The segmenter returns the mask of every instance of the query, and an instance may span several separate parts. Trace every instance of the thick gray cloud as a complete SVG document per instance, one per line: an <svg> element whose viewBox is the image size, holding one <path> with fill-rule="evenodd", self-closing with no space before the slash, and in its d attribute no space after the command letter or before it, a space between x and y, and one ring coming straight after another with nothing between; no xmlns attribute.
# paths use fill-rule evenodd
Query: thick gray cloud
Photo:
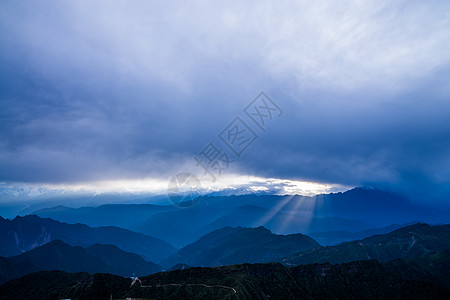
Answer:
<svg viewBox="0 0 450 300"><path fill-rule="evenodd" d="M295 179L351 185L374 185L412 193L421 198L444 198L449 195L450 165L450 112L449 89L450 5L444 1L378 1L370 4L359 1L332 2L286 1L281 4L269 1L212 3L175 1L170 3L150 1L54 1L4 1L0 6L0 133L0 181L39 182L49 183L148 177L165 178L192 165L192 157L213 139L262 90L266 91L284 111L283 116L272 123L266 133L259 131L260 138L235 163L233 172L266 177Z"/></svg>

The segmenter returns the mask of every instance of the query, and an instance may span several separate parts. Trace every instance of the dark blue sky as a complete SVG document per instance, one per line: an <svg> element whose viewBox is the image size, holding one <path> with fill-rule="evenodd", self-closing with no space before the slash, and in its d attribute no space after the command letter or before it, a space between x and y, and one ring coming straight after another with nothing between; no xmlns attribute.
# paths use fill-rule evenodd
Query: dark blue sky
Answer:
<svg viewBox="0 0 450 300"><path fill-rule="evenodd" d="M149 179L164 183L179 172L200 172L193 158L212 141L226 150L218 135L237 116L249 124L258 137L239 158L228 152L233 162L223 177L227 188L241 184L240 175L259 179L259 186L264 185L264 178L304 181L351 186L370 185L407 193L416 199L445 204L450 194L450 38L450 3L443 1L379 1L369 4L358 1L333 2L287 1L282 4L268 1L212 3L174 1L170 4L154 1L96 1L1 1L0 11L0 181L4 187L53 185L65 189L82 184L128 181ZM256 127L242 110L263 90L283 111L282 117L273 119L265 132ZM272 191L291 182L272 182L266 184ZM252 186L251 179L244 183Z"/></svg>

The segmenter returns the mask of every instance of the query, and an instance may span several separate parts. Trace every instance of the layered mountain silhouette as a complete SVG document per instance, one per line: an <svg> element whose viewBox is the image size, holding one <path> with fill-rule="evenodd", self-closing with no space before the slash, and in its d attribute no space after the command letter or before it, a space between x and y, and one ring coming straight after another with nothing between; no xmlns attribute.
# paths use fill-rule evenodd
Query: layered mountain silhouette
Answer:
<svg viewBox="0 0 450 300"><path fill-rule="evenodd" d="M143 258L136 254L123 251L112 245L107 245L97 244L84 248L77 246L73 247L59 240L53 241L17 256L5 258L0 258L0 282L4 282L33 272L45 270L57 270L71 272L108 273L126 276L138 276L151 274L160 271L161 267L153 263L145 261Z"/></svg>
<svg viewBox="0 0 450 300"><path fill-rule="evenodd" d="M103 299L148 298L181 299L223 299L236 297L240 299L313 299L328 298L347 299L362 298L385 299L448 299L450 295L450 225L431 226L419 223L395 230L391 232L333 246L321 246L311 238L303 234L281 235L274 234L264 227L251 228L227 227L211 232L162 261L166 267L173 266L172 271L143 276L159 271L162 267L146 261L136 254L124 252L115 246L95 244L88 247L71 246L59 240L55 240L17 256L0 258L0 281L11 280L0 286L0 299ZM283 263L249 264L249 262L270 262L278 260ZM139 281L125 278L134 275L140 276ZM215 266L213 268L190 266Z"/></svg>
<svg viewBox="0 0 450 300"><path fill-rule="evenodd" d="M175 254L160 263L169 268L179 263L184 263L191 266L216 266L236 264L241 263L270 262L299 251L321 247L318 243L308 236L300 234L282 235L277 235L272 233L264 227L250 228L236 227L238 228L227 227L214 231L204 236L197 241L181 249Z"/></svg>
<svg viewBox="0 0 450 300"><path fill-rule="evenodd" d="M123 299L127 298L138 299L262 299L417 299L450 299L450 252L446 251L414 260L396 260L384 263L380 263L374 260L353 262L335 265L327 264L304 265L290 268L275 263L263 264L244 264L211 268L192 268L159 273L143 277L139 281L108 274L67 273L58 271L33 273L22 278L9 281L0 287L0 299L56 299L69 298L74 300L95 299Z"/></svg>
<svg viewBox="0 0 450 300"><path fill-rule="evenodd" d="M157 262L175 252L176 250L173 246L162 240L128 230L112 226L95 228L80 224L71 224L63 223L47 218L43 218L33 215L22 217L17 217L12 220L0 219L0 256L11 256L20 254L57 239L61 240L71 245L77 245L85 247L95 244L112 244L125 251L136 253L143 257L149 261Z"/></svg>
<svg viewBox="0 0 450 300"><path fill-rule="evenodd" d="M414 225L404 227L391 232L387 234L376 235L360 240L350 242L346 242L335 246L320 247L315 249L303 251L282 259L282 263L289 266L314 263L341 263L359 260L366 260L375 259L381 262L385 262L391 260L401 258L410 259L432 254L450 249L450 225L434 226L419 223Z"/></svg>
<svg viewBox="0 0 450 300"><path fill-rule="evenodd" d="M450 223L450 212L437 209L425 208L393 193L365 188L356 188L346 192L320 195L312 197L298 196L256 195L200 197L196 205L186 208L164 205L131 204L127 205L104 205L97 207L69 208L60 206L36 211L35 214L64 222L75 223L79 222L92 226L118 226L164 240L178 247L182 247L194 242L207 233L228 226L256 227L263 226L278 234L287 234L301 232L307 234L333 231L333 243L349 240L348 233L388 226L395 223L402 224L414 221ZM325 240L326 245L331 243Z"/></svg>
<svg viewBox="0 0 450 300"><path fill-rule="evenodd" d="M112 225L124 228L129 228L138 221L147 219L151 216L159 213L177 210L177 206L169 205L135 204L107 204L96 207L88 207L72 208L60 205L53 207L41 209L34 212L32 214L57 220L69 223L82 223L91 226L103 226Z"/></svg>
<svg viewBox="0 0 450 300"><path fill-rule="evenodd" d="M450 225L433 226L411 221L426 219L426 215L435 215L434 223L445 220L445 212L429 212L397 195L370 189L355 189L344 193L321 195L315 197L256 195L221 197L202 197L195 206L187 208L152 205L106 205L94 208L76 208L58 207L41 210L38 214L59 217L59 221L32 215L11 220L0 218L0 256L0 275L0 282L5 282L0 288L0 299L108 299L112 298L219 299L290 299L345 298L402 299L450 299ZM129 229L112 226L93 227L81 224L67 224L63 220L73 222L85 221L91 225L120 225ZM184 247L178 250L165 241L166 239ZM388 225L391 221L404 222L409 225ZM139 276L139 280L131 281L130 276ZM159 272L163 268L171 271Z"/></svg>

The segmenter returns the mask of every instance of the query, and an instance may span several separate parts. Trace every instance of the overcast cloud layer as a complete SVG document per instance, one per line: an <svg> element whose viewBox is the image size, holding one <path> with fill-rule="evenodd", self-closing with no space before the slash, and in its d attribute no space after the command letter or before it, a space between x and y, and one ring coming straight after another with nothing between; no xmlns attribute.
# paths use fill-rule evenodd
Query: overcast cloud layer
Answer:
<svg viewBox="0 0 450 300"><path fill-rule="evenodd" d="M419 199L447 199L450 193L450 2L446 1L295 1L239 1L211 2L195 1L1 1L0 9L0 181L34 183L71 183L118 179L149 178L168 179L176 173L196 168L193 158L228 125L261 91L265 91L283 110L283 115L272 122L266 132L255 131L259 137L230 168L230 173L255 176L340 184L348 186L368 185L404 191Z"/></svg>

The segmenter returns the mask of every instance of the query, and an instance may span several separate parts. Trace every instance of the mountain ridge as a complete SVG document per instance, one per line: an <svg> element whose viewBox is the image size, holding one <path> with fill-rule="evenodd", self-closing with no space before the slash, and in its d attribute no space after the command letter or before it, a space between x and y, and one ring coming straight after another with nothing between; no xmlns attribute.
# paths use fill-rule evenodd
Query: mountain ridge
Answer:
<svg viewBox="0 0 450 300"><path fill-rule="evenodd" d="M72 246L60 240L54 240L48 243L16 256L5 258L0 258L0 282L2 282L31 273L38 271L47 271L56 270L70 272L107 273L126 276L137 275L146 275L160 271L161 267L153 263L145 261L143 258L133 253L123 251L113 245L108 245L96 244L85 248L78 246Z"/></svg>
<svg viewBox="0 0 450 300"><path fill-rule="evenodd" d="M383 227L398 223L403 224L413 221L450 223L450 212L439 209L425 208L401 196L390 192L367 188L355 188L344 192L325 194L313 196L283 195L201 196L195 205L186 209L168 205L134 204L119 204L77 208L65 212L59 208L57 213L51 213L51 209L35 211L35 213L43 217L52 217L60 221L74 223L80 222L92 226L114 225L155 237L169 242L178 247L183 247L195 241L208 232L227 226L241 226L248 227L263 226L279 234L286 234L298 232L309 234L314 232L343 231L353 232Z"/></svg>
<svg viewBox="0 0 450 300"><path fill-rule="evenodd" d="M413 225L400 228L386 234L377 234L363 239L350 242L345 242L335 246L331 246L321 247L316 249L303 251L279 260L284 264L289 266L313 263L343 263L356 260L376 259L381 262L401 258L414 258L450 249L450 225L431 226L425 223L418 223Z"/></svg>
<svg viewBox="0 0 450 300"><path fill-rule="evenodd" d="M137 253L142 256L147 260L157 262L162 259L175 252L175 248L165 241L139 233L113 226L93 227L83 224L70 224L53 220L48 218L44 218L34 215L30 215L22 217L18 216L12 220L8 219L0 223L0 238L3 242L0 246L0 256L13 256L27 251L56 239L61 240L75 246L87 246L98 243L105 244L112 244L120 248L125 251Z"/></svg>
<svg viewBox="0 0 450 300"><path fill-rule="evenodd" d="M195 242L182 248L174 254L160 263L169 268L180 263L192 266L217 266L241 263L264 262L274 261L278 258L283 257L285 253L294 253L298 248L303 250L321 246L318 243L308 236L302 234L278 235L263 227L261 226L255 228L235 227L225 227L211 232L203 236Z"/></svg>

